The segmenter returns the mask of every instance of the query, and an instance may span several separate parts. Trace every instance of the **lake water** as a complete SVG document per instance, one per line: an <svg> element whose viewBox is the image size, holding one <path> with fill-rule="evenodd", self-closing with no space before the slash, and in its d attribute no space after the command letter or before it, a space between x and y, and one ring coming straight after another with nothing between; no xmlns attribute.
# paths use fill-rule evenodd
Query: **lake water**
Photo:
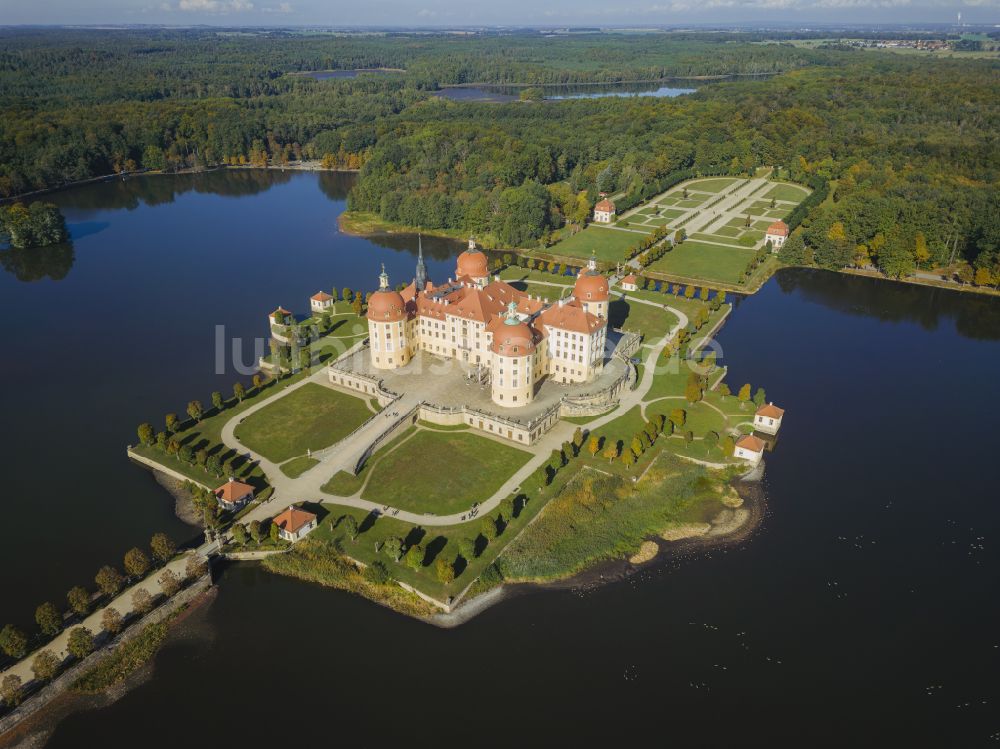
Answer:
<svg viewBox="0 0 1000 749"><path fill-rule="evenodd" d="M637 96L642 97L674 97L684 94L692 93L697 89L668 86L658 83L614 83L610 84L588 84L565 86L539 86L544 93L545 100L555 100L601 98L613 97L624 98ZM437 95L457 101L474 101L500 103L505 103L519 100L519 94L523 87L496 86L484 86L480 87L459 87L443 88Z"/></svg>
<svg viewBox="0 0 1000 749"><path fill-rule="evenodd" d="M992 467L1000 359L1000 305L996 300L815 271L783 271L754 296L740 302L719 337L731 384L760 383L787 412L779 446L767 462L768 515L758 534L739 546L676 556L625 581L588 591L547 591L518 596L451 632L411 621L354 596L268 575L250 564L225 569L216 602L198 612L157 658L153 678L109 708L74 715L56 728L51 747L105 746L266 745L281 741L389 744L436 731L482 743L630 744L644 741L706 746L977 746L996 742L1000 640L997 627L1000 514ZM8 427L3 456L8 532L0 550L5 582L2 618L27 624L38 601L54 598L159 529L183 535L166 494L122 453L139 421L161 416L236 379L214 374L215 324L247 342L266 333L264 314L279 303L299 311L317 288L372 285L382 261L395 281L412 275L413 257L407 237L390 247L337 233L336 222L350 178L340 175L248 171L140 179L85 187L56 195L76 236L72 257L14 264L25 278L49 270L63 280L19 281L11 271L0 275L0 308L9 326L0 397ZM456 245L425 242L432 277L448 276Z"/></svg>

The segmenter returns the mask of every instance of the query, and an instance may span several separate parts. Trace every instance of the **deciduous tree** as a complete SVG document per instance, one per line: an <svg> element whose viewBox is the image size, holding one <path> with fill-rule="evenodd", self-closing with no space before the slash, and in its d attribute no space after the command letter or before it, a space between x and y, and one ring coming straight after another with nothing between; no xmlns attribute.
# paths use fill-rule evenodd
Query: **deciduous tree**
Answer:
<svg viewBox="0 0 1000 749"><path fill-rule="evenodd" d="M109 565L101 567L95 577L95 581L102 593L107 596L114 596L121 590L124 584L124 578L118 570Z"/></svg>
<svg viewBox="0 0 1000 749"><path fill-rule="evenodd" d="M149 557L141 549L134 547L126 552L123 562L125 571L128 576L134 578L139 578L145 575L149 570L151 565Z"/></svg>
<svg viewBox="0 0 1000 749"><path fill-rule="evenodd" d="M36 608L35 617L36 622L43 633L49 636L55 636L62 628L63 619L61 614L55 606L49 602L44 602Z"/></svg>
<svg viewBox="0 0 1000 749"><path fill-rule="evenodd" d="M67 642L67 649L69 653L78 659L82 659L91 653L94 649L94 639L93 634L87 627L79 626L70 630Z"/></svg>

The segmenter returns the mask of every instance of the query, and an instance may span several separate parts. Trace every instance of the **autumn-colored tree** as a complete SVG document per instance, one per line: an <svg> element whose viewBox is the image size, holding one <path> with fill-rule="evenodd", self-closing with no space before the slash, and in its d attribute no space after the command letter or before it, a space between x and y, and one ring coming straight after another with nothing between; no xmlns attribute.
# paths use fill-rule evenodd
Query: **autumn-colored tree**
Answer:
<svg viewBox="0 0 1000 749"><path fill-rule="evenodd" d="M702 399L702 391L699 385L694 382L690 382L686 385L685 392L685 397L688 402L694 404Z"/></svg>
<svg viewBox="0 0 1000 749"><path fill-rule="evenodd" d="M10 657L15 658L21 658L27 653L28 641L26 635L18 628L13 625L7 624L0 632L0 650Z"/></svg>
<svg viewBox="0 0 1000 749"><path fill-rule="evenodd" d="M165 569L158 579L160 587L165 596L171 597L177 593L180 587L180 580L176 574L170 569Z"/></svg>
<svg viewBox="0 0 1000 749"><path fill-rule="evenodd" d="M644 447L641 438L637 435L632 438L630 445L630 450L634 455L637 459L644 451Z"/></svg>
<svg viewBox="0 0 1000 749"><path fill-rule="evenodd" d="M179 424L178 417L173 413L168 413L165 417L165 425L167 433L176 433Z"/></svg>
<svg viewBox="0 0 1000 749"><path fill-rule="evenodd" d="M631 450L627 450L622 453L621 458L622 463L628 468L630 469L632 465L636 462L636 457Z"/></svg>
<svg viewBox="0 0 1000 749"><path fill-rule="evenodd" d="M149 557L140 548L132 548L125 553L124 558L124 568L127 575L133 578L138 578L144 576L148 571L151 565Z"/></svg>
<svg viewBox="0 0 1000 749"><path fill-rule="evenodd" d="M23 691L21 678L15 674L7 674L0 683L0 697L8 707L13 707L19 704L23 698Z"/></svg>
<svg viewBox="0 0 1000 749"><path fill-rule="evenodd" d="M49 650L45 649L38 653L32 661L31 669L36 678L42 681L48 681L55 677L59 670L61 664L57 657Z"/></svg>
<svg viewBox="0 0 1000 749"><path fill-rule="evenodd" d="M79 626L70 630L67 642L67 649L69 653L78 659L82 659L91 653L94 649L94 637L92 632L87 627Z"/></svg>
<svg viewBox="0 0 1000 749"><path fill-rule="evenodd" d="M201 421L204 411L201 402L198 400L192 400L187 405L186 412L196 423Z"/></svg>
<svg viewBox="0 0 1000 749"><path fill-rule="evenodd" d="M140 587L133 592L131 600L133 609L140 614L148 612L152 607L152 597L148 590Z"/></svg>
<svg viewBox="0 0 1000 749"><path fill-rule="evenodd" d="M746 403L751 397L751 386L749 383L745 383L740 389L737 396L740 403L742 409Z"/></svg>
<svg viewBox="0 0 1000 749"><path fill-rule="evenodd" d="M593 434L588 441L588 451L593 459L597 453L600 449L601 441L599 437Z"/></svg>
<svg viewBox="0 0 1000 749"><path fill-rule="evenodd" d="M726 457L732 457L734 453L735 449L735 442L732 436L728 435L722 439L722 451Z"/></svg>
<svg viewBox="0 0 1000 749"><path fill-rule="evenodd" d="M609 463L617 458L620 450L618 441L613 440L608 443L603 452L602 455L609 460Z"/></svg>
<svg viewBox="0 0 1000 749"><path fill-rule="evenodd" d="M36 607L35 618L36 622L43 633L49 636L55 636L62 628L63 618L57 608L51 602L46 602Z"/></svg>
<svg viewBox="0 0 1000 749"><path fill-rule="evenodd" d="M671 410L669 417L669 420L675 431L684 425L686 421L686 412L680 408L676 408Z"/></svg>
<svg viewBox="0 0 1000 749"><path fill-rule="evenodd" d="M68 591L67 596L67 601L71 610L79 616L84 616L89 612L90 604L90 595L88 591L81 586L75 586Z"/></svg>
<svg viewBox="0 0 1000 749"><path fill-rule="evenodd" d="M111 566L106 565L101 567L95 577L95 581L102 593L107 596L114 596L120 591L124 584L124 579L120 572Z"/></svg>
<svg viewBox="0 0 1000 749"><path fill-rule="evenodd" d="M116 634L121 630L123 622L123 618L120 612L116 608L108 606L102 613L101 621L102 623L102 629L112 634Z"/></svg>
<svg viewBox="0 0 1000 749"><path fill-rule="evenodd" d="M176 552L176 544L170 537L163 533L157 533L152 536L150 543L150 548L154 557L160 564L164 563L173 557Z"/></svg>
<svg viewBox="0 0 1000 749"><path fill-rule="evenodd" d="M141 423L137 429L137 434L141 444L146 446L150 446L154 443L155 437L155 433L151 424L147 423Z"/></svg>
<svg viewBox="0 0 1000 749"><path fill-rule="evenodd" d="M224 400L221 392L217 391L213 391L211 394L211 399L213 406L217 411L221 411L224 405Z"/></svg>

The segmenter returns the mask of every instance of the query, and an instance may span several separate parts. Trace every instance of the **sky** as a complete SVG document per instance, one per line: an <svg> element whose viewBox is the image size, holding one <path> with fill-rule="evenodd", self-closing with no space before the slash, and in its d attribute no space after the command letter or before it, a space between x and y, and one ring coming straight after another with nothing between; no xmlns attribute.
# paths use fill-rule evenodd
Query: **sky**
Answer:
<svg viewBox="0 0 1000 749"><path fill-rule="evenodd" d="M801 24L953 23L961 11L963 23L1000 24L1000 0L647 0L543 0L368 0L360 3L343 0L0 0L0 24L203 24L228 26L251 25L391 26L395 27L513 25L642 26L692 24L783 23Z"/></svg>

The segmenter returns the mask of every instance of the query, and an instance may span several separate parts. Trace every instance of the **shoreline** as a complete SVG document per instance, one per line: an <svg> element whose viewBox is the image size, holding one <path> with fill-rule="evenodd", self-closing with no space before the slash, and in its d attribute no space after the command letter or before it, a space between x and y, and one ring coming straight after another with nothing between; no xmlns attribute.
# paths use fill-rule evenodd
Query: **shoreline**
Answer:
<svg viewBox="0 0 1000 749"><path fill-rule="evenodd" d="M111 685L96 694L79 691L70 686L53 697L21 720L0 736L0 749L16 748L21 749L41 749L62 721L79 712L102 709L112 705L135 689L153 678L155 671L155 660L166 645L183 634L183 626L195 614L203 610L214 601L218 594L218 587L210 582L209 587L187 602L168 620L166 636L149 658L134 668L120 681ZM26 698L30 700L40 697L37 693ZM111 650L105 656L113 654Z"/></svg>
<svg viewBox="0 0 1000 749"><path fill-rule="evenodd" d="M421 620L443 629L452 629L468 622L494 606L518 596L533 593L578 589L590 590L626 580L634 575L665 563L679 554L696 553L724 546L733 546L746 542L759 530L766 515L766 493L759 478L738 480L734 486L743 502L737 506L726 506L708 523L703 525L691 524L686 533L667 539L670 529L645 538L640 549L648 543L654 543L658 548L657 553L642 561L633 562L631 558L599 560L589 567L566 577L542 582L505 582L462 603L450 613L441 613Z"/></svg>
<svg viewBox="0 0 1000 749"><path fill-rule="evenodd" d="M221 164L200 168L188 168L175 171L151 170L139 170L102 175L6 197L0 197L0 206L91 184L95 184L120 179L125 180L129 178L141 176L172 176L186 174L201 174L224 170L247 170L251 169L272 170L280 170L352 173L356 174L361 170L341 168L322 168L320 160L311 160L279 165L254 166L250 165L229 165Z"/></svg>

